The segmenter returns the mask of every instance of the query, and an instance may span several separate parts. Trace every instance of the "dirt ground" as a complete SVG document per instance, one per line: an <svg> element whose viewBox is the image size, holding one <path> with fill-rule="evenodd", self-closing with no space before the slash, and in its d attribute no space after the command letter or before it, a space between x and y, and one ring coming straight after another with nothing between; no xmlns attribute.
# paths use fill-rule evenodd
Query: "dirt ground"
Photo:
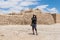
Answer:
<svg viewBox="0 0 60 40"><path fill-rule="evenodd" d="M0 40L60 40L60 24L58 22L57 24L47 25L37 25L38 35L32 35L32 33L31 26L29 25L0 25Z"/></svg>

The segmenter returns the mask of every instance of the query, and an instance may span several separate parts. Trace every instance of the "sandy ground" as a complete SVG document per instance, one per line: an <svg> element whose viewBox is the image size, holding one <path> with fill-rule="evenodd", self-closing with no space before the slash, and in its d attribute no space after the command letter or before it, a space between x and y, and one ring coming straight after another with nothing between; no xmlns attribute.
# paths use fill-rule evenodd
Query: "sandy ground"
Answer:
<svg viewBox="0 0 60 40"><path fill-rule="evenodd" d="M0 25L0 40L60 40L60 24L56 23L58 24L48 25L37 25L38 33L38 35L32 35L32 33L31 26L29 25Z"/></svg>

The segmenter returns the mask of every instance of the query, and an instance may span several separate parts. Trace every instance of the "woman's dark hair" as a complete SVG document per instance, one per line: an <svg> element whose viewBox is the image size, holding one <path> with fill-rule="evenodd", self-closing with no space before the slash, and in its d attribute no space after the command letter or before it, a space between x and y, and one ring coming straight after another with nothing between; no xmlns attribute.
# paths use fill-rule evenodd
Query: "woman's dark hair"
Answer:
<svg viewBox="0 0 60 40"><path fill-rule="evenodd" d="M33 18L36 18L36 15L33 15Z"/></svg>

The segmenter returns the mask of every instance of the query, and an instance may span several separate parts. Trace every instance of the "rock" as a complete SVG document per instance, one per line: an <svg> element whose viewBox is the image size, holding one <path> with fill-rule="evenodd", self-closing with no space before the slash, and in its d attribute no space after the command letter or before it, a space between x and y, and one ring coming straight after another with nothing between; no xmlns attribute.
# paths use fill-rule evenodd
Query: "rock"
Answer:
<svg viewBox="0 0 60 40"><path fill-rule="evenodd" d="M55 21L54 17L52 17L54 16L48 13L44 13L44 14L38 9L34 9L36 10L29 9L31 10L22 11L21 13L23 14L16 14L14 13L10 15L0 15L0 25L21 25L25 24L23 25L30 24L31 24L31 19L34 13L37 17L37 23L40 24L51 24L56 23L53 21Z"/></svg>

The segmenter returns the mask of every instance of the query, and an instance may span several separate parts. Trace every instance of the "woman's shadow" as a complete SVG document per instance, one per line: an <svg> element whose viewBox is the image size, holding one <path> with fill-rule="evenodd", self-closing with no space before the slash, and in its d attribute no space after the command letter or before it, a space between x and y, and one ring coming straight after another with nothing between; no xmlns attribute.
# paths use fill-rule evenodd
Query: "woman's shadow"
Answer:
<svg viewBox="0 0 60 40"><path fill-rule="evenodd" d="M33 33L28 33L28 35L33 35Z"/></svg>

